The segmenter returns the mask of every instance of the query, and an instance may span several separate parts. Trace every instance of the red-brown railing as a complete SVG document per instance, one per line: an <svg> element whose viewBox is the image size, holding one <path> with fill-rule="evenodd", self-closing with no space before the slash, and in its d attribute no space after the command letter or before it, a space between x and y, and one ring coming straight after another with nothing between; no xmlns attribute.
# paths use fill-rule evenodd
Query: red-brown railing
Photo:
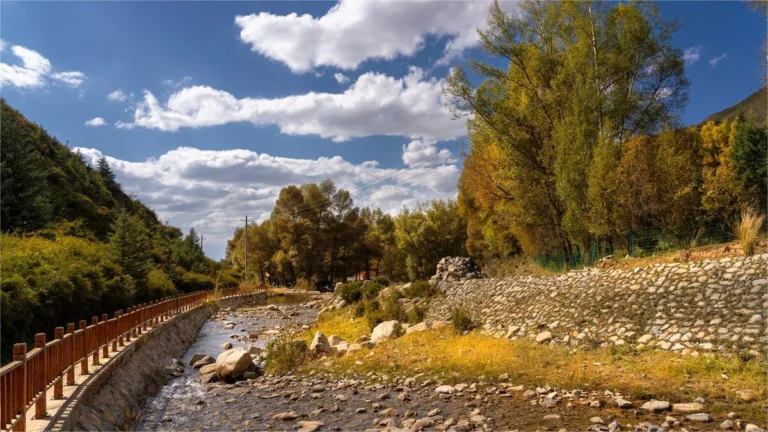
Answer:
<svg viewBox="0 0 768 432"><path fill-rule="evenodd" d="M90 327L85 319L79 322L79 329L75 331L75 323L70 323L65 327L57 327L54 331L54 340L46 342L46 333L35 334L34 349L27 351L27 343L18 343L13 346L13 360L0 369L0 430L24 431L26 427L26 412L35 404L35 418L46 417L46 391L53 387L53 399L63 399L63 387L76 385L75 370L79 363L80 375L89 375L89 361L94 365L99 365L101 361L147 331L149 327L154 327L174 316L199 306L215 295L214 291L205 291L160 300L116 311L110 320L106 314L92 317ZM256 293L235 288L219 291L221 298Z"/></svg>

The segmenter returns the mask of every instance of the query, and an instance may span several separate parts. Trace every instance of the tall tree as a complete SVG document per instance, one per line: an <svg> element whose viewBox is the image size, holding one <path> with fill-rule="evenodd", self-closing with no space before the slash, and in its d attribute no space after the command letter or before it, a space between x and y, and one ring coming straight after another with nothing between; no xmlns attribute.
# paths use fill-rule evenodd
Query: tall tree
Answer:
<svg viewBox="0 0 768 432"><path fill-rule="evenodd" d="M147 290L147 279L151 268L150 264L151 256L151 245L147 230L141 221L134 216L123 212L118 216L113 228L113 232L110 238L110 245L115 262L122 268L123 272L132 278L135 291L135 298L139 301L145 301L149 299L149 294Z"/></svg>
<svg viewBox="0 0 768 432"><path fill-rule="evenodd" d="M457 116L472 115L468 122L468 132L472 146L468 160L472 158L477 145L479 154L496 148L500 154L498 171L484 173L479 164L469 166L475 173L464 184L487 181L491 186L462 188L459 193L493 197L493 208L504 211L504 217L522 239L521 244L529 253L554 252L572 253L574 244L588 242L595 230L584 216L595 203L589 202L589 173L595 147L601 141L621 148L626 141L638 134L659 132L665 125L674 123L687 97L687 81L684 75L682 53L671 44L675 24L660 19L657 6L649 3L612 4L596 2L554 2L524 1L518 15L507 15L495 2L490 9L486 28L479 31L482 47L486 54L504 59L508 68L502 69L491 63L472 61L469 67L485 80L476 88L462 69L455 69L449 78L446 90ZM474 201L483 207L487 199Z"/></svg>

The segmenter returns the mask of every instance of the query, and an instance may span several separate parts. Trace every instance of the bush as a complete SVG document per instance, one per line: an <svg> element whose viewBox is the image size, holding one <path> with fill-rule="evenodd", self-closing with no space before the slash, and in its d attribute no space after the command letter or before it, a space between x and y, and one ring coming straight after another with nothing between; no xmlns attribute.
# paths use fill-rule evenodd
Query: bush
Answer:
<svg viewBox="0 0 768 432"><path fill-rule="evenodd" d="M753 254L758 237L762 229L763 224L765 220L765 215L761 215L751 207L746 206L741 210L740 219L735 228L734 233L737 239L740 243L742 247L744 255L748 256Z"/></svg>
<svg viewBox="0 0 768 432"><path fill-rule="evenodd" d="M370 283L363 284L361 288L362 292L362 296L364 301L371 301L377 299L378 295L385 287L375 282L368 282Z"/></svg>
<svg viewBox="0 0 768 432"><path fill-rule="evenodd" d="M436 284L433 284L426 281L413 281L411 285L403 290L404 295L409 298L428 298L433 296L437 294L438 290Z"/></svg>
<svg viewBox="0 0 768 432"><path fill-rule="evenodd" d="M372 282L379 284L383 286L388 286L391 284L390 283L389 279L385 276L377 276L372 279Z"/></svg>
<svg viewBox="0 0 768 432"><path fill-rule="evenodd" d="M149 295L151 299L159 299L167 296L174 295L177 293L173 283L167 274L162 270L158 269L154 269L149 272L147 280L147 287L149 291Z"/></svg>
<svg viewBox="0 0 768 432"><path fill-rule="evenodd" d="M284 374L289 372L299 366L305 361L308 351L308 347L306 342L302 340L294 340L294 334L287 331L268 343L266 348L267 352L266 372L272 374Z"/></svg>
<svg viewBox="0 0 768 432"><path fill-rule="evenodd" d="M179 269L180 273L175 281L177 289L183 292L191 292L201 290L214 290L214 281L208 276L202 274Z"/></svg>
<svg viewBox="0 0 768 432"><path fill-rule="evenodd" d="M348 303L354 303L360 301L362 298L362 281L351 281L343 284L339 289L339 296Z"/></svg>
<svg viewBox="0 0 768 432"><path fill-rule="evenodd" d="M407 322L411 324L415 324L419 323L423 321L426 315L426 311L418 305L414 305L406 311L407 318Z"/></svg>
<svg viewBox="0 0 768 432"><path fill-rule="evenodd" d="M394 290L381 302L375 299L365 302L365 314L368 325L371 330L384 321L396 320L402 322L406 321L408 317L399 301L402 297L398 290Z"/></svg>
<svg viewBox="0 0 768 432"><path fill-rule="evenodd" d="M453 308L451 315L451 319L452 323L456 330L462 333L474 329L474 324L467 310L460 308Z"/></svg>

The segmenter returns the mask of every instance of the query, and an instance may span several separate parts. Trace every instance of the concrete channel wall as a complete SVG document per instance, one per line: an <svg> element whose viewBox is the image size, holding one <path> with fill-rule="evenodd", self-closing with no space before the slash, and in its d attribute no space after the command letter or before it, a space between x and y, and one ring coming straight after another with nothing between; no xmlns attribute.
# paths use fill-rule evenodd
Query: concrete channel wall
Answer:
<svg viewBox="0 0 768 432"><path fill-rule="evenodd" d="M204 305L176 316L164 324L153 329L125 349L87 379L68 400L65 407L54 416L47 430L63 431L78 430L100 431L131 430L139 419L142 408L147 399L157 393L170 378L174 361L182 357L196 339L201 328L208 318L220 308L235 307L267 297L263 292L250 296L236 297L221 300L218 305L214 303Z"/></svg>

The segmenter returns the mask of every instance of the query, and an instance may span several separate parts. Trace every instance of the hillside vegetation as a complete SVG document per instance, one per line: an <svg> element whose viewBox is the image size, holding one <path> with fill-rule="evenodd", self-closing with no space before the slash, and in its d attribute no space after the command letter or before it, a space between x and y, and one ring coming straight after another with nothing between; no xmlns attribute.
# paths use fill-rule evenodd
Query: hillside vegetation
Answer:
<svg viewBox="0 0 768 432"><path fill-rule="evenodd" d="M1 166L0 225L0 267L0 297L2 312L2 355L7 356L14 342L31 341L34 333L42 331L52 332L54 327L178 293L213 288L217 282L222 286L235 284L234 279L216 263L204 256L194 229L185 237L179 229L161 223L153 211L124 192L104 159L95 167L89 166L79 154L73 152L39 126L30 122L3 100L0 155Z"/></svg>
<svg viewBox="0 0 768 432"><path fill-rule="evenodd" d="M767 112L768 108L768 88L762 87L751 95L745 99L732 106L711 115L706 118L703 122L704 124L711 121L720 122L726 120L733 120L742 115L745 119L753 121L758 124L765 125L768 120Z"/></svg>

